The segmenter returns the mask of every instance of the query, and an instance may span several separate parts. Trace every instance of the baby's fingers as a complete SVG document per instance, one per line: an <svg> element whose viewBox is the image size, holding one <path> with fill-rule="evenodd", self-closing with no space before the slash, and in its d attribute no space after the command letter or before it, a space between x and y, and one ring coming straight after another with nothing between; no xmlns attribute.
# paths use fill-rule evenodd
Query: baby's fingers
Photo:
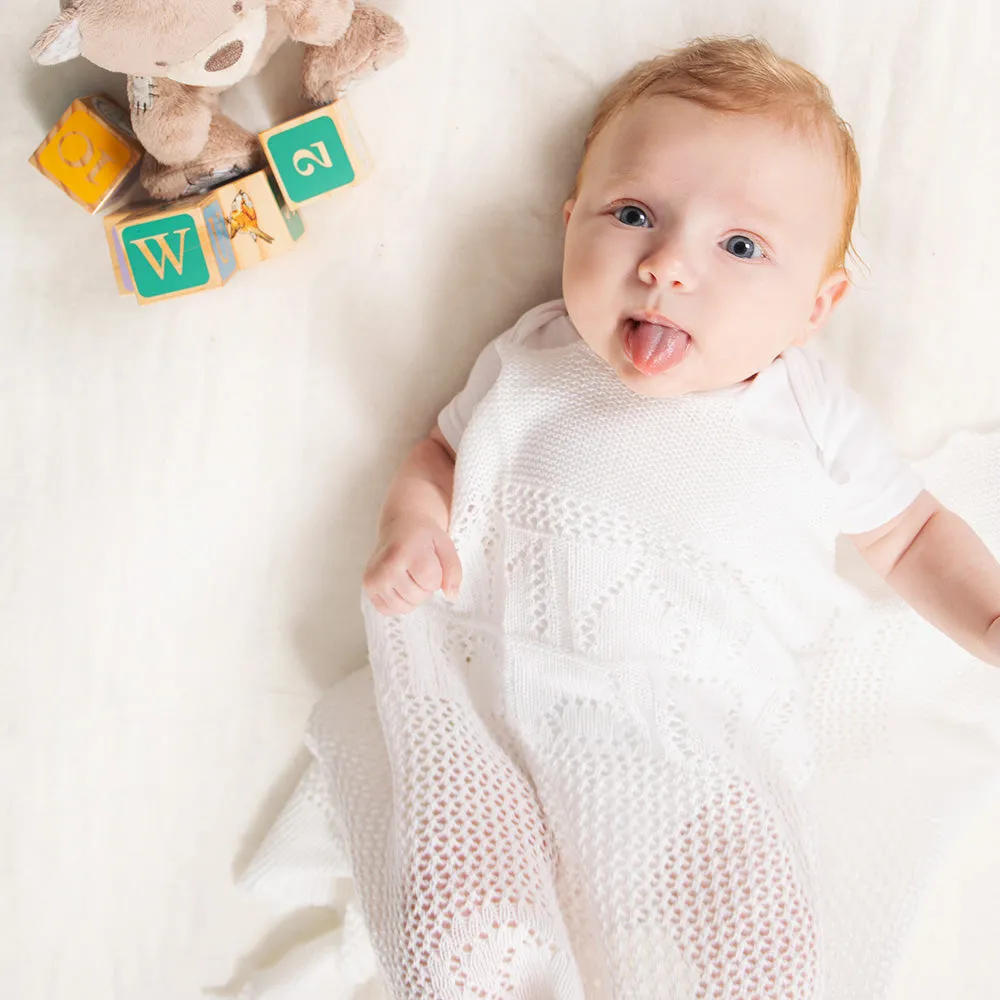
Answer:
<svg viewBox="0 0 1000 1000"><path fill-rule="evenodd" d="M386 597L379 593L370 593L370 599L373 606L379 613L388 616L392 616L405 614L413 610L413 606L403 600L394 592L390 592L390 596Z"/></svg>
<svg viewBox="0 0 1000 1000"><path fill-rule="evenodd" d="M383 614L395 615L409 613L429 596L410 579L405 570L383 571L366 580L365 589L375 608Z"/></svg>
<svg viewBox="0 0 1000 1000"><path fill-rule="evenodd" d="M407 570L403 570L391 580L391 593L411 609L423 602L430 596L428 591L419 586Z"/></svg>
<svg viewBox="0 0 1000 1000"><path fill-rule="evenodd" d="M435 550L440 563L442 577L440 586L445 596L450 600L455 600L458 596L459 589L462 581L462 567L457 551L451 538L447 533L442 532L435 540Z"/></svg>
<svg viewBox="0 0 1000 1000"><path fill-rule="evenodd" d="M428 596L438 590L442 584L442 570L441 563L433 544L427 544L411 561L409 567L409 575L414 584L425 592L424 597Z"/></svg>
<svg viewBox="0 0 1000 1000"><path fill-rule="evenodd" d="M376 556L365 575L363 587L373 605L380 613L390 615L405 614L426 597L406 575L405 570L386 564L384 560Z"/></svg>

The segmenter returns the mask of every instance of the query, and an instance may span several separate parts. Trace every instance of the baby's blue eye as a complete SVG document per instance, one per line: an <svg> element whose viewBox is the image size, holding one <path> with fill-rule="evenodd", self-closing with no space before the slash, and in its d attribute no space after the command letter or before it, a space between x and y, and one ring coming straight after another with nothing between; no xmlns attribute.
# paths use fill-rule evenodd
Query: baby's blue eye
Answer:
<svg viewBox="0 0 1000 1000"><path fill-rule="evenodd" d="M626 226L642 228L648 228L650 225L648 217L645 211L637 206L633 205L626 205L616 210L614 214L616 219Z"/></svg>
<svg viewBox="0 0 1000 1000"><path fill-rule="evenodd" d="M759 246L750 237L743 235L737 235L729 238L724 245L727 252L741 259L758 259L764 256L763 252Z"/></svg>

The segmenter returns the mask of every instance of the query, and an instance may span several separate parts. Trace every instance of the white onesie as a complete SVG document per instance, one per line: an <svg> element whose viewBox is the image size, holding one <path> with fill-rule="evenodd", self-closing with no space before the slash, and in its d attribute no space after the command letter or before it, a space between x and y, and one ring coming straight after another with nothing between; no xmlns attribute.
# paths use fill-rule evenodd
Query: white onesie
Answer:
<svg viewBox="0 0 1000 1000"><path fill-rule="evenodd" d="M845 534L859 534L881 526L900 514L924 488L921 480L893 447L874 413L833 368L809 348L790 347L753 380L718 392L734 394L750 426L789 440L797 440L816 451L817 458L836 485L838 524ZM560 299L530 309L512 329L488 344L477 359L464 388L442 411L437 421L442 434L456 452L470 417L500 375L501 365L498 340L540 351L564 347L580 339Z"/></svg>

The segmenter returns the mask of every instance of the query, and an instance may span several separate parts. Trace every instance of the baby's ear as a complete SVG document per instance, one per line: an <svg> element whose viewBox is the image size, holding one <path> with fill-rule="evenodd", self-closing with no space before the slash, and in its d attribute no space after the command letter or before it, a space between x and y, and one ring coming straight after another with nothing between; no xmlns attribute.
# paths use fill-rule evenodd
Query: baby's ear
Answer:
<svg viewBox="0 0 1000 1000"><path fill-rule="evenodd" d="M30 50L31 58L40 65L53 65L73 59L81 54L82 42L80 27L80 10L75 6L69 6L42 32Z"/></svg>
<svg viewBox="0 0 1000 1000"><path fill-rule="evenodd" d="M850 287L850 280L845 270L837 269L828 276L819 287L811 314L805 330L794 343L800 346L804 344L821 329Z"/></svg>

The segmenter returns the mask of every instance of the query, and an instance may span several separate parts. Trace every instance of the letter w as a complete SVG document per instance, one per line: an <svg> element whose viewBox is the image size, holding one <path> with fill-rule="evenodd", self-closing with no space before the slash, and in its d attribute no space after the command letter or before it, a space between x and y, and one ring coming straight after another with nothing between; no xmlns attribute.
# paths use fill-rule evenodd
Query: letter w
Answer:
<svg viewBox="0 0 1000 1000"><path fill-rule="evenodd" d="M173 235L180 236L178 253L175 255L167 240L167 234L159 234L130 241L133 245L137 246L145 259L161 281L164 279L165 268L167 260L172 265L179 277L183 272L184 247L186 234L190 227L174 231ZM154 240L159 248L160 254L158 261L148 246L149 240Z"/></svg>

